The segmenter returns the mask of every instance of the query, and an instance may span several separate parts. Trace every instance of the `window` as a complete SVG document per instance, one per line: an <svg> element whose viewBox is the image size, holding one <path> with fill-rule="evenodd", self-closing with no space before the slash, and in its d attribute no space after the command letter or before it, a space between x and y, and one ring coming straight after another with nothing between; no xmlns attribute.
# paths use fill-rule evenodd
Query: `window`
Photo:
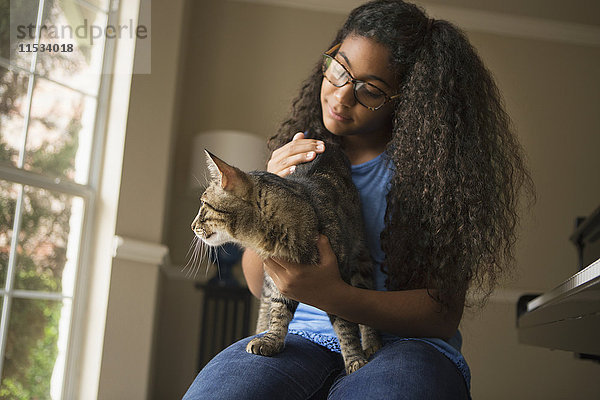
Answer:
<svg viewBox="0 0 600 400"><path fill-rule="evenodd" d="M114 13L109 11L109 0L21 0L10 2L10 35L3 19L0 30L0 369L0 399L60 399L66 384L65 376L70 363L77 305L82 295L78 293L83 267L90 217L96 191L95 166L102 141L98 109L104 92L108 50L103 35L96 35L92 29L105 29ZM8 16L8 10L0 10L0 15Z"/></svg>

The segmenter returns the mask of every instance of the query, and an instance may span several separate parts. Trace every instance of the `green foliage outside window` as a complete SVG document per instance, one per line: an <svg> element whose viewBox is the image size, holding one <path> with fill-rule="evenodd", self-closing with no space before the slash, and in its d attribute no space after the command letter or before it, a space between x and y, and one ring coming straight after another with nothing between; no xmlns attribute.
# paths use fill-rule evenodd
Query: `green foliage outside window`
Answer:
<svg viewBox="0 0 600 400"><path fill-rule="evenodd" d="M58 353L58 331L63 302L55 300L42 300L13 297L11 302L9 324L0 388L0 399L50 399L51 378ZM23 194L23 211L16 251L16 270L14 289L59 293L62 291L62 276L67 258L67 246L72 203L72 197L56 192L26 187ZM78 135L82 125L79 118L72 118L60 143L44 143L26 159L25 170L40 171L49 176L66 177L74 170L75 155L78 148ZM0 287L4 287L6 281L16 204L17 185L0 179ZM27 97L27 75L20 75L5 68L0 68L0 116L13 116L21 113L17 105ZM0 0L0 53L6 60L9 49L8 27L9 1ZM3 134L2 118L0 121L0 162L10 166L12 161L18 159L17 151L7 143ZM58 58L47 58L45 62L59 64L39 66L44 71L62 67L60 63L65 61ZM46 11L52 9L53 1L47 1ZM42 124L48 124L41 116L38 121ZM47 21L48 15L44 15L43 21ZM4 296L1 304L6 304Z"/></svg>

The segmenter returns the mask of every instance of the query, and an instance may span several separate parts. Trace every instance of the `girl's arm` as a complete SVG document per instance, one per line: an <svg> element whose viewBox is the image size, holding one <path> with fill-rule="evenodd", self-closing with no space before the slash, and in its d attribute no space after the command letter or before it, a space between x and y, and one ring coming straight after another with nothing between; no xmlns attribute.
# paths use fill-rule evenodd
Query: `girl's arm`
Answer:
<svg viewBox="0 0 600 400"><path fill-rule="evenodd" d="M311 305L350 321L367 325L379 330L405 337L436 337L446 339L454 335L461 318L464 305L464 293L457 293L457 301L445 309L431 298L426 289L395 291L378 291L355 288L344 282L340 276L336 258L326 237L321 236L318 242L321 260L319 265L304 265L291 263L276 259L265 260L265 269L270 275L281 292L288 297Z"/></svg>
<svg viewBox="0 0 600 400"><path fill-rule="evenodd" d="M351 286L344 283L345 287L331 291L328 303L323 303L328 312L342 317L347 320L371 326L379 330L405 337L435 337L447 339L455 334L461 319L464 301L456 304L449 310L445 310L429 296L426 289L398 291L380 291L360 289Z"/></svg>
<svg viewBox="0 0 600 400"><path fill-rule="evenodd" d="M264 274L263 261L260 256L250 249L246 249L243 254L241 263L244 275L250 291L254 296L260 299L263 283Z"/></svg>

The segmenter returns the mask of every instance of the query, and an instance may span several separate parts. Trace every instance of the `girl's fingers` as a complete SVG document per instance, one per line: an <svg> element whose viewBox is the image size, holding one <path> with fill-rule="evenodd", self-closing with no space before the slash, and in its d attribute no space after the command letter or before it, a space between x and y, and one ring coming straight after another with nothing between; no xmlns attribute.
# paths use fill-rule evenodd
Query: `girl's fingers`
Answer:
<svg viewBox="0 0 600 400"><path fill-rule="evenodd" d="M282 177L284 177L294 172L297 165L306 162L310 161L315 158L316 154L314 151L309 151L311 152L297 154L284 159L281 162L278 166L278 171L274 173Z"/></svg>
<svg viewBox="0 0 600 400"><path fill-rule="evenodd" d="M295 135L293 140L280 148L274 151L267 165L267 171L278 175L282 177L286 176L293 172L295 166L301 163L308 162L315 158L316 154L324 151L324 142L312 139L301 139L301 132Z"/></svg>
<svg viewBox="0 0 600 400"><path fill-rule="evenodd" d="M321 141L313 139L296 139L277 149L273 153L271 159L276 162L279 162L283 159L302 153L306 153L310 151L314 151L319 153L324 151L324 143Z"/></svg>
<svg viewBox="0 0 600 400"><path fill-rule="evenodd" d="M295 171L295 167L299 164L310 161L314 159L316 155L316 151L307 151L309 152L291 155L276 161L275 160L269 161L267 171L278 175L282 177L286 176Z"/></svg>
<svg viewBox="0 0 600 400"><path fill-rule="evenodd" d="M337 259L329 241L328 237L321 234L318 239L317 244L320 256L320 264L323 265L333 263L337 264Z"/></svg>

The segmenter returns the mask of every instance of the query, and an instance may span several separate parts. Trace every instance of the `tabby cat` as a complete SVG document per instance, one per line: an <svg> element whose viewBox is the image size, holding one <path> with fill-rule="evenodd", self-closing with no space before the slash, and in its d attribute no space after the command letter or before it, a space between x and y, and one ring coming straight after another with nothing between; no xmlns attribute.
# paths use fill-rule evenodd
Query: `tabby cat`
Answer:
<svg viewBox="0 0 600 400"><path fill-rule="evenodd" d="M263 171L246 173L228 164L206 151L207 160L212 180L200 199L200 209L192 224L193 231L203 242L211 246L219 246L229 241L253 250L263 258L276 257L304 264L318 264L319 256L316 242L319 234L327 236L337 259L342 279L356 287L373 288L372 264L365 242L359 195L351 179L350 163L340 148L330 143L325 152L319 155L311 162L298 165L295 172L285 178ZM269 329L264 335L255 337L247 346L246 352L268 356L276 355L284 348L284 338L299 302L283 297L269 276L265 275L256 333ZM366 364L368 357L381 347L380 337L374 329L360 324L361 344L358 325L329 314L335 332L338 337L346 371L349 374Z"/></svg>

